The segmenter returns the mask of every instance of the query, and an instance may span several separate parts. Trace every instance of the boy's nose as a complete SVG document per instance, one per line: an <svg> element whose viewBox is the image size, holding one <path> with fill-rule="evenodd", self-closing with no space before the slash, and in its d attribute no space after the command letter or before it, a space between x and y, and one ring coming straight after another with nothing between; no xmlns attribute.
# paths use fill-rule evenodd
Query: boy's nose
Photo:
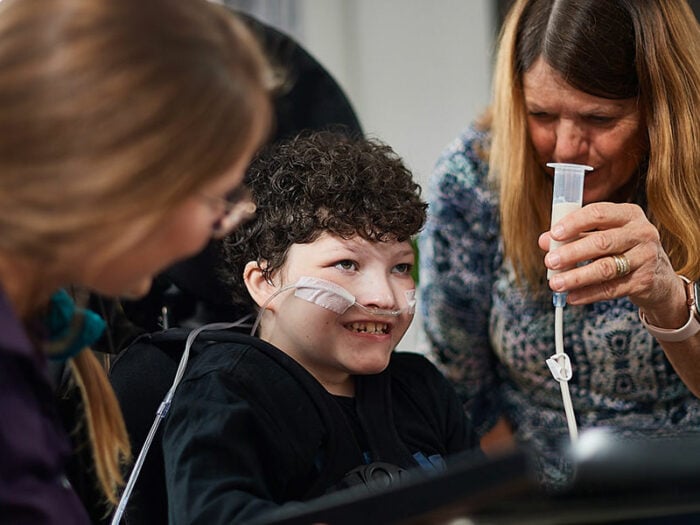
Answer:
<svg viewBox="0 0 700 525"><path fill-rule="evenodd" d="M392 309L397 307L394 291L386 280L382 279L375 279L370 282L366 282L362 284L361 288L356 291L356 301L365 306L386 309Z"/></svg>

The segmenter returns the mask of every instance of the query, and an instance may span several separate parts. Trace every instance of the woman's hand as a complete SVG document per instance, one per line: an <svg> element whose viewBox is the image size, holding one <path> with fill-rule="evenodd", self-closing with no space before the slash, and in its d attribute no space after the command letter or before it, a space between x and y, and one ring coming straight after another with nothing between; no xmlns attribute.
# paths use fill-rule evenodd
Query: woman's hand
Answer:
<svg viewBox="0 0 700 525"><path fill-rule="evenodd" d="M647 322L659 328L678 329L687 323L689 314L684 284L676 274L661 244L658 231L647 219L641 208L635 205L598 202L586 206L566 216L549 231L539 237L539 247L548 251L551 239L570 242L546 255L544 261L547 268L562 271L550 278L549 285L553 291L568 292L567 301L571 304L587 304L597 301L626 296L643 311ZM684 382L695 395L700 397L700 333L685 340L676 342L659 341L673 367ZM623 257L629 264L617 262L613 256Z"/></svg>
<svg viewBox="0 0 700 525"><path fill-rule="evenodd" d="M566 216L555 225L551 231L543 233L539 239L539 247L548 251L551 239L570 242L546 255L544 261L547 268L561 271L549 280L551 290L558 292L568 292L568 303L573 304L586 304L626 296L644 311L649 322L658 326L676 328L687 322L688 314L683 283L676 274L661 244L658 230L649 222L641 208L637 205L596 202L588 205Z"/></svg>

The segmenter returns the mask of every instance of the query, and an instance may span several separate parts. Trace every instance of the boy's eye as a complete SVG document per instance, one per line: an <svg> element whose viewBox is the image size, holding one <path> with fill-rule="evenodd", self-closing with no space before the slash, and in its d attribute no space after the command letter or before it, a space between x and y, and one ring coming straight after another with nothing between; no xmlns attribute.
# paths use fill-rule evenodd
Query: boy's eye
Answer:
<svg viewBox="0 0 700 525"><path fill-rule="evenodd" d="M356 265L353 261L349 260L343 260L335 263L334 266L335 267L341 270L347 271L351 271L356 269Z"/></svg>
<svg viewBox="0 0 700 525"><path fill-rule="evenodd" d="M410 274L413 268L413 265L409 263L399 263L401 264L397 264L394 268L395 273L408 274Z"/></svg>

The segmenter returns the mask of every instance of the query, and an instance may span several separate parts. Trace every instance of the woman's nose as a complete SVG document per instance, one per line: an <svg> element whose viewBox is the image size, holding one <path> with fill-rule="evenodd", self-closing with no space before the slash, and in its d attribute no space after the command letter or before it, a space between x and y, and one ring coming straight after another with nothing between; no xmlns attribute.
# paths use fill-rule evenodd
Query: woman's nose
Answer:
<svg viewBox="0 0 700 525"><path fill-rule="evenodd" d="M584 131L576 123L566 120L562 120L558 126L556 136L556 142L554 150L553 159L556 162L581 163L586 162L588 151L588 141Z"/></svg>

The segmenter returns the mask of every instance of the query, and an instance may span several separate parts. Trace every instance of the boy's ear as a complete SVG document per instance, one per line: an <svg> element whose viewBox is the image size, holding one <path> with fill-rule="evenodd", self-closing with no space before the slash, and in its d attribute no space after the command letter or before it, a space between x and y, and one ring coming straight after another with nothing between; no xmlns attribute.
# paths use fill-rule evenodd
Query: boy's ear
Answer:
<svg viewBox="0 0 700 525"><path fill-rule="evenodd" d="M259 307L265 303L272 294L276 291L276 287L265 279L262 268L257 261L249 261L244 268L243 276L246 287L250 295L254 301ZM267 309L273 310L272 305L268 305Z"/></svg>

